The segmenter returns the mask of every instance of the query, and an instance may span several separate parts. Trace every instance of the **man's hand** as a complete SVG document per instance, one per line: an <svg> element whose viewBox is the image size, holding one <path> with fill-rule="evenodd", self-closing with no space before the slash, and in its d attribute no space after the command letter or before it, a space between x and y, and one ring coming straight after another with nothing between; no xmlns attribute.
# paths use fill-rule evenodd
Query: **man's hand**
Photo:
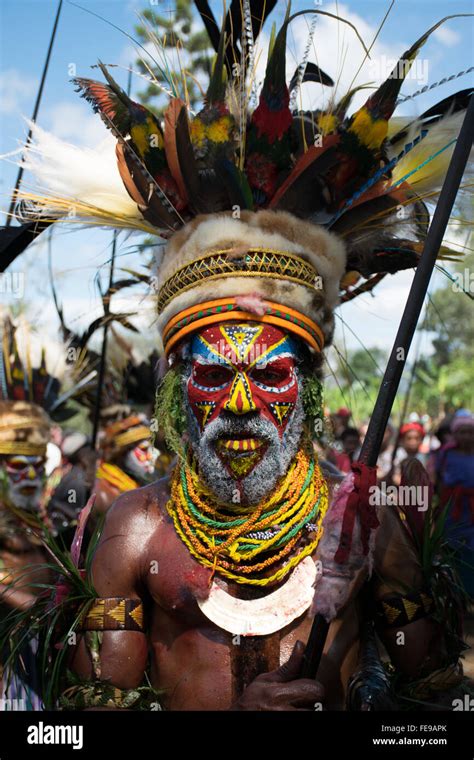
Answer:
<svg viewBox="0 0 474 760"><path fill-rule="evenodd" d="M230 710L267 711L306 711L313 710L316 703L321 703L324 698L324 687L315 680L298 678L301 671L304 646L301 641L297 641L290 657L287 662L274 671L260 675L247 687L241 696Z"/></svg>

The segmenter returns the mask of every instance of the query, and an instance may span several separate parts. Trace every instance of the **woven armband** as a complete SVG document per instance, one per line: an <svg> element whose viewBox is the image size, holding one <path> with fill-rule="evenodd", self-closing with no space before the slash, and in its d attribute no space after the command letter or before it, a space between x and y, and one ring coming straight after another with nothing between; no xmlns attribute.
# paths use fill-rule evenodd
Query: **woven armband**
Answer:
<svg viewBox="0 0 474 760"><path fill-rule="evenodd" d="M418 591L406 595L398 594L384 597L376 603L375 618L377 625L383 628L402 627L428 616L434 611L434 602L432 597L425 591Z"/></svg>
<svg viewBox="0 0 474 760"><path fill-rule="evenodd" d="M93 709L105 707L111 709L120 709L145 711L159 711L163 709L159 701L162 693L149 686L142 686L130 689L120 689L109 683L98 681L83 681L74 684L65 689L59 699L59 707L64 710L74 710Z"/></svg>
<svg viewBox="0 0 474 760"><path fill-rule="evenodd" d="M143 616L143 606L141 601L137 599L130 599L119 597L112 597L110 598L100 598L96 599L87 613L84 617L81 624L81 629L85 631L100 631L115 630L144 631Z"/></svg>

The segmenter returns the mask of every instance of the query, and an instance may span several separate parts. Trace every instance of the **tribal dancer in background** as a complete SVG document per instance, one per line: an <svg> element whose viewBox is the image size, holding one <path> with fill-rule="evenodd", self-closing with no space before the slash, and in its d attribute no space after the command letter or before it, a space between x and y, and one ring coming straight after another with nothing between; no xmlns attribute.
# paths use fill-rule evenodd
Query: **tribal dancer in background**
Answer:
<svg viewBox="0 0 474 760"><path fill-rule="evenodd" d="M150 440L150 424L143 415L132 415L111 424L105 428L101 442L101 447L103 455L97 471L94 492L96 496L95 503L95 510L100 513L105 513L120 494L151 482L154 478L155 468L154 469L155 451Z"/></svg>
<svg viewBox="0 0 474 760"><path fill-rule="evenodd" d="M408 67L397 65L396 71L350 116L346 115L353 92L324 111L292 112L284 73L289 16L272 43L258 106L251 111L245 75L253 76L249 34L254 40L262 26L245 1L243 23L213 27L217 56L202 110L194 116L174 93L162 125L152 112L130 100L100 63L106 83L77 78L77 86L117 139L116 163L127 192L108 187L91 201L70 182L68 188L77 216L156 235L156 242L169 241L159 266L158 323L164 349L154 420L178 459L170 476L119 497L107 514L104 529L81 558L81 541L90 504L82 516L53 611L60 660L69 673L52 684L50 671L43 674L52 706L182 710L300 710L381 707L413 699L433 701L462 685L461 597L436 531L424 523L435 519L431 510L371 503L368 482L359 485L366 498L358 515L351 513L347 493L355 488L355 471L338 488L323 476L312 442L322 417L322 351L331 344L336 304L371 290L386 274L417 265L431 215L422 197L434 197L444 176L450 136L457 133L468 96L461 92L400 130L389 123ZM317 680L301 677L303 654L315 610L324 598L331 622ZM35 195L31 215L63 216L65 200ZM375 627L391 661L385 670L366 646ZM427 485L421 463L411 461L402 484ZM411 63L438 23L403 54L402 61ZM328 85L332 81L312 63L307 72ZM77 606L77 591L82 578L84 605ZM73 651L65 644L74 632L79 633ZM97 206L107 194L116 208ZM305 64L295 81L304 82Z"/></svg>
<svg viewBox="0 0 474 760"><path fill-rule="evenodd" d="M8 317L4 315L0 339L0 598L0 625L5 623L11 610L26 610L31 608L44 586L53 579L42 537L42 531L52 528L47 515L48 485L45 468L52 420L65 419L76 413L67 409L65 405L73 393L60 396L60 382L47 371L44 351L42 351L40 367L33 368L29 350L28 326L19 331L14 326ZM3 679L4 699L21 699L28 709L40 709L35 663L34 642L26 642L19 652L26 669L27 678L18 678L16 671L8 668ZM18 331L27 345L25 360L20 357L17 341Z"/></svg>

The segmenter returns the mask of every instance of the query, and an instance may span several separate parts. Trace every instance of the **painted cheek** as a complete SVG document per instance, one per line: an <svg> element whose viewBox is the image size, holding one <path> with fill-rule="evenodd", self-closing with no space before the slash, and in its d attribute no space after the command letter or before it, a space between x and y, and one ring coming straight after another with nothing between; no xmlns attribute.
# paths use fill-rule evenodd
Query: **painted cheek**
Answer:
<svg viewBox="0 0 474 760"><path fill-rule="evenodd" d="M286 391L282 393L277 393L273 391L266 391L256 386L251 381L252 393L258 411L276 427L280 438L282 438L298 398L298 386L296 382Z"/></svg>
<svg viewBox="0 0 474 760"><path fill-rule="evenodd" d="M190 406L201 430L208 424L219 416L224 409L225 405L229 398L229 391L232 386L233 382L226 383L224 387L218 390L212 389L208 391L202 388L196 387L190 378L187 384L187 393Z"/></svg>
<svg viewBox="0 0 474 760"><path fill-rule="evenodd" d="M6 472L11 483L19 483L26 479L28 475L28 468L24 468L23 470L18 470L10 469Z"/></svg>

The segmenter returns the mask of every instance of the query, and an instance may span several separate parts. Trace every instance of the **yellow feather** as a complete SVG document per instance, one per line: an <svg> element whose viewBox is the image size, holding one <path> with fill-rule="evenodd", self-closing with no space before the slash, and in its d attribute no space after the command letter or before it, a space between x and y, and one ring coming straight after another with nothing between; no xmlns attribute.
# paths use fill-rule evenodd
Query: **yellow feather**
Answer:
<svg viewBox="0 0 474 760"><path fill-rule="evenodd" d="M376 149L381 146L387 135L388 125L386 119L380 119L374 120L366 108L362 107L354 116L349 131L357 135L360 142L370 149Z"/></svg>
<svg viewBox="0 0 474 760"><path fill-rule="evenodd" d="M414 148L403 157L393 170L393 179L394 183L410 172L414 170L457 136L463 120L464 111L456 114L448 116L441 120L430 129L428 135ZM444 179L454 148L454 144L430 161L409 177L408 181L418 194L423 194L440 186ZM410 137L414 132L410 131Z"/></svg>

